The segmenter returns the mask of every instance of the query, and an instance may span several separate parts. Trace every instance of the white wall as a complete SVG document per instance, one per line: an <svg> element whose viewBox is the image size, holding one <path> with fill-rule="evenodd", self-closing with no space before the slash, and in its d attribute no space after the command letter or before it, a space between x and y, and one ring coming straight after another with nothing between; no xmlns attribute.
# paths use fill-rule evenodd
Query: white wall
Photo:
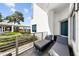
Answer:
<svg viewBox="0 0 79 59"><path fill-rule="evenodd" d="M60 35L60 22L65 20L69 20L67 19L69 14L69 12L68 14L69 8L66 8L60 12L55 12L54 16L55 14L54 18L55 16L54 21L54 27L53 30L55 31L53 31L55 35Z"/></svg>
<svg viewBox="0 0 79 59"><path fill-rule="evenodd" d="M47 13L41 8L36 4L33 4L33 19L31 23L32 24L37 24L37 32L49 32L47 33L52 34L59 35L60 33L60 22L61 20L65 20L68 16L69 13L68 12L69 8L66 8L60 12L55 12L51 10Z"/></svg>
<svg viewBox="0 0 79 59"><path fill-rule="evenodd" d="M74 54L79 56L79 45L78 47L79 43L79 38L78 40L79 36L79 32L78 34L79 30L79 26L78 23L79 25L79 20L78 16L79 14L76 12L74 12L75 16L76 16L75 19L75 26L76 24L75 29L76 29L75 33L74 37L75 35L75 42L73 39L73 21L71 17L69 15L69 19L68 19L70 23L69 24L69 40L68 41L70 46L73 48ZM70 14L72 13L73 8L73 4L70 4L70 9L69 9L71 13Z"/></svg>
<svg viewBox="0 0 79 59"><path fill-rule="evenodd" d="M51 33L49 29L48 21L48 17L47 13L36 4L33 4L33 18L31 22L31 25L36 24L37 24L37 32L48 32L48 34L52 34Z"/></svg>
<svg viewBox="0 0 79 59"><path fill-rule="evenodd" d="M53 27L54 29L54 19L55 21L54 16L54 11L50 10L48 13L48 21L49 29L52 35L54 34Z"/></svg>

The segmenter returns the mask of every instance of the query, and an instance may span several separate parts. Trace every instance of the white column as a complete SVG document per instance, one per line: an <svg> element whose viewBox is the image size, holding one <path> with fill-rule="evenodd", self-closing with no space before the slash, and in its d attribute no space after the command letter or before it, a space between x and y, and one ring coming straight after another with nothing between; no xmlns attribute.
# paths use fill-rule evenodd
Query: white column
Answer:
<svg viewBox="0 0 79 59"><path fill-rule="evenodd" d="M70 30L71 26L70 28L71 24L70 20L71 20L69 16L68 21L68 43L71 47L71 28Z"/></svg>
<svg viewBox="0 0 79 59"><path fill-rule="evenodd" d="M3 29L5 33L5 25L3 28Z"/></svg>
<svg viewBox="0 0 79 59"><path fill-rule="evenodd" d="M1 26L1 30L3 33L3 26Z"/></svg>
<svg viewBox="0 0 79 59"><path fill-rule="evenodd" d="M14 32L14 26L12 24L11 28L11 32Z"/></svg>

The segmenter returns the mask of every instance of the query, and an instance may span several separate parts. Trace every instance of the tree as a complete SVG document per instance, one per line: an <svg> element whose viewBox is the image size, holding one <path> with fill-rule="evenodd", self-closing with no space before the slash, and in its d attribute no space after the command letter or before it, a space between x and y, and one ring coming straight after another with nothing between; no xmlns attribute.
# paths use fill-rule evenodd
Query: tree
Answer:
<svg viewBox="0 0 79 59"><path fill-rule="evenodd" d="M0 22L4 21L3 20L2 14L0 12Z"/></svg>
<svg viewBox="0 0 79 59"><path fill-rule="evenodd" d="M17 11L15 11L14 16L16 20L17 23L20 24L20 21L24 22L24 18L22 13Z"/></svg>
<svg viewBox="0 0 79 59"><path fill-rule="evenodd" d="M24 22L24 18L22 13L18 11L16 11L11 15L6 17L7 20L9 20L9 22L12 22L20 24L21 21Z"/></svg>
<svg viewBox="0 0 79 59"><path fill-rule="evenodd" d="M14 20L12 16L8 16L7 15L6 20L8 20L8 22L14 22Z"/></svg>

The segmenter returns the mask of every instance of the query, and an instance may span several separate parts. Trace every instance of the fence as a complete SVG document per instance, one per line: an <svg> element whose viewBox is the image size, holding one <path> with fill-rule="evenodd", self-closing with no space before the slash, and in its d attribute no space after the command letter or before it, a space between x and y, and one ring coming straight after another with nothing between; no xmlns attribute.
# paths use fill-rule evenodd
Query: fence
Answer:
<svg viewBox="0 0 79 59"><path fill-rule="evenodd" d="M10 55L15 56L16 54L16 56L25 51L33 47L33 41L35 41L37 37L38 40L43 40L48 33L46 32L35 32L37 33L32 33L28 35L29 34L24 34L15 38L16 39L12 38L15 39L11 42L10 42L3 46L0 46L0 55L5 56L5 55L8 56L12 56ZM30 38L30 36L31 36L31 37ZM35 36L35 37L34 38L34 36Z"/></svg>

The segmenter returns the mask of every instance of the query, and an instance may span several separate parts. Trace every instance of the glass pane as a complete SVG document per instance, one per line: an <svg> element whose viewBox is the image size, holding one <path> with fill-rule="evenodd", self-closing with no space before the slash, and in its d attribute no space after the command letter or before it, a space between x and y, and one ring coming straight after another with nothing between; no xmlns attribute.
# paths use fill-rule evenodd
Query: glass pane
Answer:
<svg viewBox="0 0 79 59"><path fill-rule="evenodd" d="M32 25L32 32L36 32L36 24L34 25Z"/></svg>
<svg viewBox="0 0 79 59"><path fill-rule="evenodd" d="M68 21L64 21L66 22L61 22L61 35L69 36L68 35Z"/></svg>

